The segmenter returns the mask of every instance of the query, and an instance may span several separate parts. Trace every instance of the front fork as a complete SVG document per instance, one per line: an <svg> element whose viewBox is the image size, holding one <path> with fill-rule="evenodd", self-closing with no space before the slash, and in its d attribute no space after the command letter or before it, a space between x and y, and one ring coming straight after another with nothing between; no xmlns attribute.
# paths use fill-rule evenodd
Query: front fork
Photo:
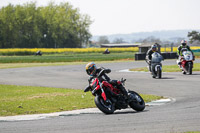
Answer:
<svg viewBox="0 0 200 133"><path fill-rule="evenodd" d="M102 86L102 84L103 83L99 82L102 94L101 92L101 95L103 98L105 102L107 99L105 92Z"/></svg>

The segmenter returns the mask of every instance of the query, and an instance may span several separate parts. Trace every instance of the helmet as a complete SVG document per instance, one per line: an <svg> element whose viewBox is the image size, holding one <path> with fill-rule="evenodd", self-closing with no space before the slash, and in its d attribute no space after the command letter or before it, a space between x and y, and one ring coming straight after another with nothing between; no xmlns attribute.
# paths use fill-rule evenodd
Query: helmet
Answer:
<svg viewBox="0 0 200 133"><path fill-rule="evenodd" d="M156 46L155 44L151 46L151 48L153 52L157 51L157 44Z"/></svg>
<svg viewBox="0 0 200 133"><path fill-rule="evenodd" d="M97 70L96 64L93 62L91 62L87 64L86 67L86 71L88 75L93 76L94 76L95 72L96 74L96 68Z"/></svg>
<svg viewBox="0 0 200 133"><path fill-rule="evenodd" d="M187 45L187 41L186 40L182 40L181 42L182 46L186 46Z"/></svg>

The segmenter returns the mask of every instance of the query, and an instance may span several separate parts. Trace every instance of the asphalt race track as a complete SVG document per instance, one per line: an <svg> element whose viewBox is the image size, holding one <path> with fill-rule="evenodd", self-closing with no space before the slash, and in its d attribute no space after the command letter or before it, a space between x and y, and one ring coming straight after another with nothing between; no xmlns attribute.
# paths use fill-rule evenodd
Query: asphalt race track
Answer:
<svg viewBox="0 0 200 133"><path fill-rule="evenodd" d="M151 94L174 98L176 101L160 106L150 106L146 107L145 111L138 113L134 111L127 110L110 115L106 115L102 113L94 113L92 114L88 113L76 115L55 117L38 120L22 121L0 121L0 133L31 133L35 132L40 133L87 133L100 132L109 133L113 132L136 133L173 133L191 131L200 131L200 72L193 72L193 75L184 75L180 72L174 73L163 73L163 79L152 79L149 72L118 72L121 70L139 67L145 67L146 63L143 61L138 61L136 62L130 62L97 64L97 66L104 66L105 68L109 68L113 71L109 75L111 79L119 79L122 77L127 79L126 84L126 89L134 90L139 93L147 94ZM28 85L31 86L42 86L66 88L83 89L87 84L87 77L85 70L85 65L71 65L67 66L60 66L38 67L25 68L3 69L0 70L0 84ZM165 60L162 65L176 64L176 60ZM195 63L200 62L198 59Z"/></svg>

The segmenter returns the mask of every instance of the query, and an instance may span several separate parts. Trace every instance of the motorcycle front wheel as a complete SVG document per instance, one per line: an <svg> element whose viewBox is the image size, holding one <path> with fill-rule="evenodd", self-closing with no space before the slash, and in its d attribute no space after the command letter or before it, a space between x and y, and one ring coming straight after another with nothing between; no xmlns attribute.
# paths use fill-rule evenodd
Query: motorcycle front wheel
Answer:
<svg viewBox="0 0 200 133"><path fill-rule="evenodd" d="M190 62L188 65L188 71L191 76L192 73L192 64Z"/></svg>
<svg viewBox="0 0 200 133"><path fill-rule="evenodd" d="M161 78L162 76L162 71L160 67L158 67L157 70L157 74L158 78Z"/></svg>
<svg viewBox="0 0 200 133"><path fill-rule="evenodd" d="M114 104L110 101L109 105L108 103L105 103L104 99L100 96L97 95L94 100L96 105L99 109L100 110L104 113L107 114L112 114L115 110Z"/></svg>
<svg viewBox="0 0 200 133"><path fill-rule="evenodd" d="M145 108L145 103L142 97L137 93L133 91L129 91L129 97L134 99L133 100L133 101L130 102L129 105L131 108L137 111L143 111Z"/></svg>

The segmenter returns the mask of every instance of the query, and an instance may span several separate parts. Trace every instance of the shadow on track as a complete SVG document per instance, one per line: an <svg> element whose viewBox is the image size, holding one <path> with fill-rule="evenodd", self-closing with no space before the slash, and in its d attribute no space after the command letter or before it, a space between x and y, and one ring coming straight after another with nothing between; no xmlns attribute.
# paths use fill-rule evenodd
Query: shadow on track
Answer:
<svg viewBox="0 0 200 133"><path fill-rule="evenodd" d="M116 112L113 114L110 115L119 114L134 114L147 112L150 110L146 110L138 112L137 112L133 110L129 111L131 110L127 111L119 112Z"/></svg>
<svg viewBox="0 0 200 133"><path fill-rule="evenodd" d="M200 75L200 73L194 73L190 76L195 75Z"/></svg>
<svg viewBox="0 0 200 133"><path fill-rule="evenodd" d="M163 77L160 79L175 79L175 77Z"/></svg>
<svg viewBox="0 0 200 133"><path fill-rule="evenodd" d="M163 77L160 79L175 79L175 77ZM156 79L158 79L157 77Z"/></svg>

